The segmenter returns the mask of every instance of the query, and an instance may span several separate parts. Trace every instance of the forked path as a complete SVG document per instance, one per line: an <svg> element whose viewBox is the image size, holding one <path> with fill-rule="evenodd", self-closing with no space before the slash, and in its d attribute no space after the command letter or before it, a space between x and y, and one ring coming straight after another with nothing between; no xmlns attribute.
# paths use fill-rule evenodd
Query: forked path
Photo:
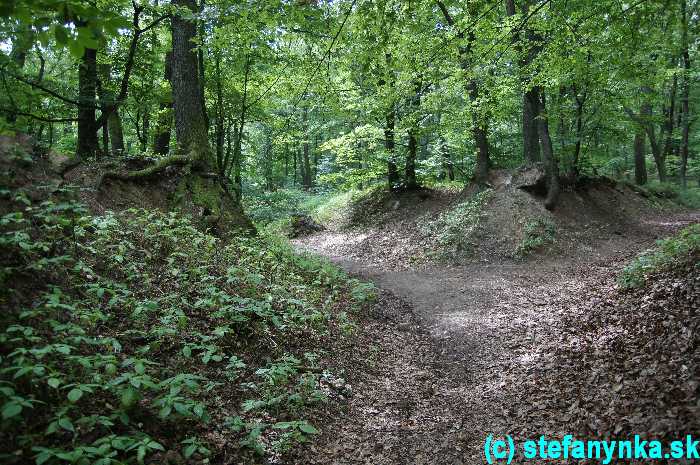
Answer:
<svg viewBox="0 0 700 465"><path fill-rule="evenodd" d="M438 266L413 270L386 269L370 260L349 260L334 254L334 245L343 240L340 233L326 232L296 242L297 247L329 258L352 274L375 283L381 292L373 317L367 319L362 331L367 347L362 356L367 359L369 374L353 379L353 394L345 411L329 419L316 443L297 460L320 464L484 464L482 446L487 434L505 434L519 431L524 412L537 407L526 403L517 395L518 387L540 374L548 356L540 350L544 343L557 339L556 322L593 286L609 285L624 262L658 237L698 218L685 217L651 224L649 236L635 238L615 236L580 256L522 263L479 264L457 267Z"/></svg>

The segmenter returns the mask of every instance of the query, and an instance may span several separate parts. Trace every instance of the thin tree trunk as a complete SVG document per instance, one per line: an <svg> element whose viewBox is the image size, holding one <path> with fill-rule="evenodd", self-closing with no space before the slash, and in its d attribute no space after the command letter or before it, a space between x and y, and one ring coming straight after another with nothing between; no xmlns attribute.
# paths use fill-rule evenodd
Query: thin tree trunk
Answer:
<svg viewBox="0 0 700 465"><path fill-rule="evenodd" d="M634 138L634 153L635 175L635 183L638 185L643 185L647 183L647 175L645 157L645 144L646 134L643 128L638 127Z"/></svg>
<svg viewBox="0 0 700 465"><path fill-rule="evenodd" d="M304 141L302 145L302 158L303 165L302 168L302 184L305 189L310 189L312 186L312 181L310 161L309 154L309 150L308 117L308 110L305 106L303 113Z"/></svg>
<svg viewBox="0 0 700 465"><path fill-rule="evenodd" d="M640 117L650 143L652 153L657 169L658 177L660 182L665 182L667 178L666 173L665 161L659 144L656 138L655 126L651 121L652 115L652 105L647 101L642 104L640 111Z"/></svg>
<svg viewBox="0 0 700 465"><path fill-rule="evenodd" d="M670 94L668 109L665 111L666 117L665 121L662 127L665 133L665 140L663 152L664 159L666 158L671 154L673 147L673 135L675 115L676 99L677 87L678 79L677 74L674 74ZM674 65L676 64L674 59Z"/></svg>
<svg viewBox="0 0 700 465"><path fill-rule="evenodd" d="M447 178L450 182L455 180L454 166L452 160L451 155L448 144L444 137L440 137L440 151L442 158L442 170L440 175L441 179Z"/></svg>
<svg viewBox="0 0 700 465"><path fill-rule="evenodd" d="M408 130L408 150L406 158L405 171L405 187L410 190L418 188L418 184L416 176L416 169L417 141L414 127Z"/></svg>
<svg viewBox="0 0 700 465"><path fill-rule="evenodd" d="M580 155L582 143L583 131L583 118L584 106L587 98L587 94L585 91L579 98L577 87L573 86L572 91L573 89L576 106L576 138L570 172L570 176L573 182L578 178L580 170L579 164L580 162Z"/></svg>
<svg viewBox="0 0 700 465"><path fill-rule="evenodd" d="M221 70L220 61L221 63L221 57L220 53L216 53L215 58L216 88L216 124L215 128L216 150L217 169L223 178L225 168L224 163L224 125L223 92Z"/></svg>
<svg viewBox="0 0 700 465"><path fill-rule="evenodd" d="M474 28L470 27L465 37L464 30L457 29L457 37L462 40L466 39L466 46L458 45L458 51L460 58L460 65L465 75L465 86L472 106L471 111L472 135L477 152L473 181L479 184L486 184L491 163L490 159L488 139L488 123L484 116L479 114L477 106L480 94L478 82L475 77L470 77L471 71L471 59L472 49L476 39ZM451 27L455 27L455 22L448 10L441 0L435 0L445 19ZM474 1L466 3L470 14L476 16Z"/></svg>
<svg viewBox="0 0 700 465"><path fill-rule="evenodd" d="M553 151L552 143L549 131L545 93L543 89L537 89L540 96L540 103L537 121L542 151L543 160L547 177L547 196L545 200L545 207L550 210L555 207L560 193L558 164Z"/></svg>
<svg viewBox="0 0 700 465"><path fill-rule="evenodd" d="M687 187L687 168L689 152L689 132L690 124L689 101L689 92L690 68L691 64L689 52L688 35L687 4L687 0L681 0L682 40L682 53L684 72L683 76L682 95L682 110L683 114L682 127L680 156L681 160L680 172L681 184L684 189Z"/></svg>
<svg viewBox="0 0 700 465"><path fill-rule="evenodd" d="M164 155L168 155L172 130L173 106L172 91L168 90L165 94L160 96L159 111L156 126L156 133L154 137L153 151L157 154ZM164 78L171 87L172 65L172 51L167 51L165 58L165 63Z"/></svg>

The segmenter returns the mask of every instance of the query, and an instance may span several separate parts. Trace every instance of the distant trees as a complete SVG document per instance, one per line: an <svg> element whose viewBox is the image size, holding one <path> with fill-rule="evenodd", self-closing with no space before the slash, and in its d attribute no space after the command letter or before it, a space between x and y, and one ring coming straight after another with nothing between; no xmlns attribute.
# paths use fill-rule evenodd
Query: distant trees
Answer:
<svg viewBox="0 0 700 465"><path fill-rule="evenodd" d="M0 33L9 38L10 51L0 56L0 127L32 133L40 145L85 157L154 156L158 167L178 159L215 175L239 199L249 189L269 189L292 184L306 189L359 187L380 183L394 190L418 187L433 180L457 180L479 186L488 185L490 170L539 163L546 172L548 191L546 205L553 209L558 192L582 175L609 174L643 183L656 180L685 182L700 172L693 127L698 100L697 85L697 0L651 1L622 4L616 1L553 2L530 0L479 1L433 0L426 2L347 0L332 2L262 2L254 8L246 2L175 0L171 3L118 0L105 5L75 0L64 17L57 15L60 2L15 2L0 23Z"/></svg>

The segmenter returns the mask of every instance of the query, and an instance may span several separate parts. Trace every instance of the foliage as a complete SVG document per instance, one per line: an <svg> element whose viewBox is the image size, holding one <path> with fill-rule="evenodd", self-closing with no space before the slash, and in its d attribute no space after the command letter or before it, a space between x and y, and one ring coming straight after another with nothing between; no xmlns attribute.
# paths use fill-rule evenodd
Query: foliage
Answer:
<svg viewBox="0 0 700 465"><path fill-rule="evenodd" d="M486 189L442 212L435 219L426 219L425 223L421 225L421 230L428 238L432 252L439 257L445 259L449 258L457 259L471 253L473 245L472 233L478 228L484 209L492 194L491 189Z"/></svg>
<svg viewBox="0 0 700 465"><path fill-rule="evenodd" d="M556 231L556 225L550 220L546 218L539 218L528 221L524 226L522 239L515 252L516 257L523 258L530 254L555 241Z"/></svg>
<svg viewBox="0 0 700 465"><path fill-rule="evenodd" d="M64 190L62 198L34 205L24 194L11 194L17 209L2 216L0 246L2 261L2 321L0 335L0 454L4 463L143 463L146 457L168 450L179 451L186 459L196 453L205 457L220 453L221 444L208 444L205 434L223 413L286 419L256 427L259 444L240 442L262 452L290 447L317 431L303 419L309 407L325 399L318 386L319 355L314 353L321 339L347 322L347 312L360 305L370 292L329 265L310 258L295 256L285 245L263 238L234 238L227 244L194 228L188 219L154 211L136 210L92 216Z"/></svg>
<svg viewBox="0 0 700 465"><path fill-rule="evenodd" d="M694 224L683 229L677 235L657 241L656 247L641 254L625 267L618 278L620 285L624 288L630 288L642 286L650 275L670 268L679 263L695 258L697 267L697 258L700 253L700 224Z"/></svg>

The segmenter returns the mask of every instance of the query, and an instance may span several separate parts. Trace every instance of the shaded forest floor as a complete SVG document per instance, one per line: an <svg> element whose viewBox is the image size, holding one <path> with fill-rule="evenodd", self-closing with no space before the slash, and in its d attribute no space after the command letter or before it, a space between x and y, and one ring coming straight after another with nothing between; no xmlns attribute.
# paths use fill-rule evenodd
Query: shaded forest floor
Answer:
<svg viewBox="0 0 700 465"><path fill-rule="evenodd" d="M652 284L634 291L620 290L615 278L629 260L659 239L700 220L698 213L677 213L669 215L645 214L633 228L612 226L607 231L596 228L596 239L587 246L572 248L570 253L533 257L527 261L494 258L460 265L432 262L413 266L401 257L387 256L387 238L402 231L388 231L386 226L347 231L327 231L294 241L297 248L325 256L353 274L376 283L381 297L373 312L364 321L356 352L346 356L368 366L367 374L352 380L354 394L343 412L329 413L319 441L293 462L360 464L484 464L482 445L487 435L512 434L516 439L573 434L587 440L638 433L649 438L679 437L700 431L698 408L698 338L696 310L700 304L700 284L696 258L674 271L653 277ZM361 237L362 252L349 257L347 249Z"/></svg>

